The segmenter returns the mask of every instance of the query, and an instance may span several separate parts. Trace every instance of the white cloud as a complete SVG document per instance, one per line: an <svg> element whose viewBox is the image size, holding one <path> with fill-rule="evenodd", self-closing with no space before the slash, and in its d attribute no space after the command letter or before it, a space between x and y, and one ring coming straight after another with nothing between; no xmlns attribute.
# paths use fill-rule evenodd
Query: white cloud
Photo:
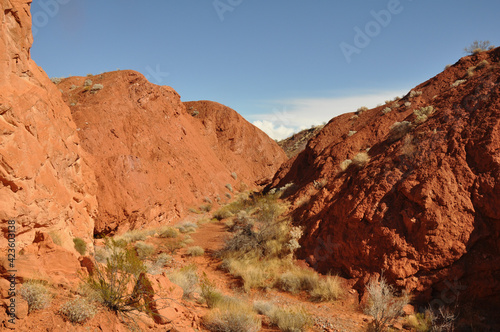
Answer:
<svg viewBox="0 0 500 332"><path fill-rule="evenodd" d="M258 120L253 122L253 125L265 132L267 135L274 139L282 140L290 136L294 133L295 130L293 128L289 128L282 125L278 127L270 121L265 120L261 121Z"/></svg>
<svg viewBox="0 0 500 332"><path fill-rule="evenodd" d="M375 107L379 104L383 104L385 100L391 100L396 96L401 96L408 91L380 91L380 92L368 94L345 97L325 98L300 98L269 101L267 102L271 111L268 113L254 114L249 117L253 124L265 132L274 139L282 139L288 137L293 133L310 127L314 125L319 125L339 115L350 112L356 111L359 107L364 106L371 108Z"/></svg>

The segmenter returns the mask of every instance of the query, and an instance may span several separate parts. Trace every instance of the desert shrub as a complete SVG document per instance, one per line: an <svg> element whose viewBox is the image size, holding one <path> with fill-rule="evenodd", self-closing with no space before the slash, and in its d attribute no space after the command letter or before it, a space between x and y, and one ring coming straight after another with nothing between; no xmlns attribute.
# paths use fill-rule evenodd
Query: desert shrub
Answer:
<svg viewBox="0 0 500 332"><path fill-rule="evenodd" d="M337 300L342 296L343 292L343 287L340 278L336 276L327 276L322 279L318 279L316 283L314 283L312 288L309 292L313 301L321 302L325 302Z"/></svg>
<svg viewBox="0 0 500 332"><path fill-rule="evenodd" d="M349 131L347 136L349 137L352 136L358 132L356 131Z"/></svg>
<svg viewBox="0 0 500 332"><path fill-rule="evenodd" d="M19 291L22 298L27 301L30 314L34 310L40 310L46 308L49 304L51 300L51 297L46 285L43 281L33 280L29 280L23 283Z"/></svg>
<svg viewBox="0 0 500 332"><path fill-rule="evenodd" d="M406 318L406 325L410 326L414 331L419 332L429 332L431 331L432 323L432 315L430 311L425 312L427 313L418 313L414 315L411 315Z"/></svg>
<svg viewBox="0 0 500 332"><path fill-rule="evenodd" d="M196 272L196 265L189 265L180 269L169 274L168 276L171 282L175 283L183 289L183 298L189 298L195 290L198 282L198 276Z"/></svg>
<svg viewBox="0 0 500 332"><path fill-rule="evenodd" d="M472 44L465 48L464 49L465 52L471 54L476 54L486 50L491 47L489 41L485 41L477 40L472 43Z"/></svg>
<svg viewBox="0 0 500 332"><path fill-rule="evenodd" d="M224 296L221 292L217 290L214 284L210 281L204 272L200 282L201 294L203 299L209 308L214 308L224 300Z"/></svg>
<svg viewBox="0 0 500 332"><path fill-rule="evenodd" d="M368 294L368 303L364 309L364 312L368 315L374 317L371 324L373 331L383 331L386 325L390 323L403 314L403 307L409 303L409 296L407 293L403 293L400 297L396 296L394 288L386 282L385 278L382 275L379 283L373 278L366 286L366 291Z"/></svg>
<svg viewBox="0 0 500 332"><path fill-rule="evenodd" d="M395 141L401 138L408 133L411 129L411 122L407 121L404 121L400 122L396 122L391 126L390 131L389 138L391 141Z"/></svg>
<svg viewBox="0 0 500 332"><path fill-rule="evenodd" d="M62 240L58 233L55 231L51 231L48 233L52 240L54 244L61 246L62 244Z"/></svg>
<svg viewBox="0 0 500 332"><path fill-rule="evenodd" d="M189 233L194 233L198 227L199 226L195 223L191 222L184 222L175 226L179 231L179 232L184 234Z"/></svg>
<svg viewBox="0 0 500 332"><path fill-rule="evenodd" d="M160 229L159 234L159 236L162 238L174 238L178 237L179 233L177 229L173 227L167 227Z"/></svg>
<svg viewBox="0 0 500 332"><path fill-rule="evenodd" d="M191 114L194 118L195 117L199 115L199 111L198 110L194 110Z"/></svg>
<svg viewBox="0 0 500 332"><path fill-rule="evenodd" d="M368 110L368 108L364 106L361 107L356 110L355 115L359 115L358 116L362 114L364 112Z"/></svg>
<svg viewBox="0 0 500 332"><path fill-rule="evenodd" d="M93 83L92 80L88 79L86 80L85 80L83 85L84 87L88 87L92 86Z"/></svg>
<svg viewBox="0 0 500 332"><path fill-rule="evenodd" d="M234 180L237 180L237 174L234 172L232 172L231 175Z"/></svg>
<svg viewBox="0 0 500 332"><path fill-rule="evenodd" d="M105 263L108 258L110 257L110 253L108 249L106 248L98 247L100 248L95 248L94 257L95 260L100 263Z"/></svg>
<svg viewBox="0 0 500 332"><path fill-rule="evenodd" d="M157 275L162 273L163 271L163 267L172 260L172 257L165 253L160 253L162 254L158 255L154 262L147 261L145 264L148 273L153 275Z"/></svg>
<svg viewBox="0 0 500 332"><path fill-rule="evenodd" d="M417 91L411 90L409 96L411 98L412 98L422 95L422 91Z"/></svg>
<svg viewBox="0 0 500 332"><path fill-rule="evenodd" d="M474 75L476 68L476 66L471 66L473 67L469 67L467 70L467 75L468 77L472 77Z"/></svg>
<svg viewBox="0 0 500 332"><path fill-rule="evenodd" d="M200 210L204 212L210 212L212 209L212 204L205 204L200 206Z"/></svg>
<svg viewBox="0 0 500 332"><path fill-rule="evenodd" d="M150 230L132 230L125 233L119 236L115 236L114 239L117 241L121 241L125 243L131 243L139 241L143 241L147 239L150 236L155 234L157 232L156 231L152 229Z"/></svg>
<svg viewBox="0 0 500 332"><path fill-rule="evenodd" d="M352 120L356 120L360 117L359 116L355 114L356 115L353 115L348 119Z"/></svg>
<svg viewBox="0 0 500 332"><path fill-rule="evenodd" d="M88 287L98 294L99 300L102 304L111 310L118 312L127 313L136 310L142 310L138 307L141 296L141 291L136 289L139 279L140 274L146 271L146 267L137 256L135 250L122 248L114 246L110 248L111 252L110 257L106 260L106 264L96 264L93 273L87 277L85 281Z"/></svg>
<svg viewBox="0 0 500 332"><path fill-rule="evenodd" d="M427 107L422 107L419 109L414 110L414 115L415 113L416 118L414 122L416 124L420 124L426 121L427 121L429 115L430 115L435 112L435 110L433 106L425 106Z"/></svg>
<svg viewBox="0 0 500 332"><path fill-rule="evenodd" d="M75 249L82 255L85 255L87 249L85 241L82 239L77 237L73 239Z"/></svg>
<svg viewBox="0 0 500 332"><path fill-rule="evenodd" d="M135 249L139 258L142 260L144 260L148 258L153 254L155 250L155 246L151 244L146 243L142 241L139 241L135 243Z"/></svg>
<svg viewBox="0 0 500 332"><path fill-rule="evenodd" d="M271 312L271 311L275 309L275 305L271 302L269 301L257 300L253 302L253 309L259 314L268 316Z"/></svg>
<svg viewBox="0 0 500 332"><path fill-rule="evenodd" d="M230 200L231 198L232 200L232 195L229 193L225 193L225 197Z"/></svg>
<svg viewBox="0 0 500 332"><path fill-rule="evenodd" d="M247 305L241 301L225 301L223 304L214 309L207 315L203 318L203 323L206 328L211 331L219 332L258 332L261 328L261 318Z"/></svg>
<svg viewBox="0 0 500 332"><path fill-rule="evenodd" d="M456 87L463 83L464 83L468 80L464 79L458 79L460 80L456 80L453 84L452 82L451 87Z"/></svg>
<svg viewBox="0 0 500 332"><path fill-rule="evenodd" d="M191 238L186 238L181 242L184 243L186 245L188 245L194 243L194 240Z"/></svg>
<svg viewBox="0 0 500 332"><path fill-rule="evenodd" d="M393 110L389 107L387 107L383 109L382 112L384 115L391 112Z"/></svg>
<svg viewBox="0 0 500 332"><path fill-rule="evenodd" d="M51 82L57 85L57 84L61 83L62 79L63 78L56 77L52 77L51 79L50 77Z"/></svg>
<svg viewBox="0 0 500 332"><path fill-rule="evenodd" d="M96 314L97 310L96 306L90 301L85 298L76 298L78 299L71 300L62 305L59 311L61 315L67 318L70 322L75 323L82 323L87 320L92 318Z"/></svg>
<svg viewBox="0 0 500 332"><path fill-rule="evenodd" d="M228 184L225 185L225 186L232 194L233 190L232 185L228 183Z"/></svg>
<svg viewBox="0 0 500 332"><path fill-rule="evenodd" d="M199 256L203 256L205 252L203 248L199 246L194 246L192 247L188 247L186 251L187 255L196 257Z"/></svg>
<svg viewBox="0 0 500 332"><path fill-rule="evenodd" d="M271 324L276 325L281 331L288 332L295 332L306 331L309 326L310 326L312 321L310 315L304 309L299 307L283 308L275 307L269 311L266 315L270 318Z"/></svg>
<svg viewBox="0 0 500 332"><path fill-rule="evenodd" d="M363 167L369 162L370 158L367 152L360 152L353 157L352 162L352 163L358 167Z"/></svg>
<svg viewBox="0 0 500 332"><path fill-rule="evenodd" d="M348 167L352 164L352 160L348 159L347 159L343 161L339 164L339 166L342 172L346 171Z"/></svg>
<svg viewBox="0 0 500 332"><path fill-rule="evenodd" d="M489 64L490 63L486 60L482 60L476 67L476 69L481 69L487 67Z"/></svg>
<svg viewBox="0 0 500 332"><path fill-rule="evenodd" d="M309 271L302 269L293 269L280 275L275 285L280 289L284 291L292 293L296 293L300 291L309 291L313 290L315 286L318 282L319 276L314 272Z"/></svg>
<svg viewBox="0 0 500 332"><path fill-rule="evenodd" d="M98 91L103 89L105 87L101 84L94 84L91 89L91 91L90 89L91 93L96 93Z"/></svg>

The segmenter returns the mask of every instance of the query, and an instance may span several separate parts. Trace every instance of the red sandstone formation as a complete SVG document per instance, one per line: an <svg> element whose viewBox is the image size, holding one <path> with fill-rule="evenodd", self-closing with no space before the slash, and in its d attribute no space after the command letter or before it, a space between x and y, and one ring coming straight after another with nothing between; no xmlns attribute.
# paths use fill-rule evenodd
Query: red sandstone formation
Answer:
<svg viewBox="0 0 500 332"><path fill-rule="evenodd" d="M73 237L83 238L87 243L91 243L97 206L95 196L96 186L93 172L86 163L69 109L64 103L57 88L30 57L30 48L32 43L29 7L31 1L11 0L2 0L0 43L0 216L3 235L0 240L0 249L7 246L8 219L16 222L17 248L33 242L35 235L35 229L53 232L61 239L62 245L73 250Z"/></svg>
<svg viewBox="0 0 500 332"><path fill-rule="evenodd" d="M373 109L339 116L331 120L319 134L310 141L305 151L285 164L276 175L272 186L279 187L291 182L296 184L288 194L295 204L295 219L305 227L302 254L310 264L325 272L336 272L359 281L360 289L370 275L382 272L394 283L426 298L430 296L453 298L457 289L470 298L499 300L500 288L500 67L500 48L463 58L445 71L415 88L404 97Z"/></svg>
<svg viewBox="0 0 500 332"><path fill-rule="evenodd" d="M72 113L83 148L89 155L88 161L97 177L99 210L96 232L115 231L120 224L124 228L152 227L172 222L184 216L189 208L197 209L205 202L224 202L235 192L250 187L255 188L255 182L265 178L270 178L286 158L283 151L268 137L232 110L220 104L207 102L187 103L197 108L196 114L186 109L179 96L172 88L149 83L141 74L131 71L120 71L87 77L73 77L63 80L57 87L63 91L64 99L72 109Z"/></svg>

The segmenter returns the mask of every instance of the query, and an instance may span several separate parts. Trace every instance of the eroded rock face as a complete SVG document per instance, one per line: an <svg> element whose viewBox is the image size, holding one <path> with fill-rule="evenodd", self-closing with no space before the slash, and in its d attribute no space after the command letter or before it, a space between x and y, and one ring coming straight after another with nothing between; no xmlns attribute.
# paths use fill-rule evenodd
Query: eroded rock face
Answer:
<svg viewBox="0 0 500 332"><path fill-rule="evenodd" d="M206 201L215 202L228 200L226 196L248 187L255 187L255 181L272 175L286 158L275 142L243 119L232 110L219 104L200 102L198 115L194 116L185 107L176 91L169 87L151 84L139 73L131 71L119 71L88 77L74 77L63 80L58 86L63 92L64 98L70 106L82 146L89 155L88 161L95 172L98 184L99 216L95 232L104 233L130 228L153 227L175 221L184 216L190 207L197 209Z"/></svg>
<svg viewBox="0 0 500 332"><path fill-rule="evenodd" d="M452 298L457 290L467 296L498 301L500 292L500 65L500 48L464 58L440 74L415 88L414 92L395 102L356 114L346 114L332 119L318 135L310 141L305 151L284 165L273 181L274 188L293 181L297 185L289 197L295 203L294 218L305 226L301 255L320 271L339 272L358 281L360 290L370 275L383 271L390 281L428 299L432 296ZM432 105L434 110L427 118L417 115L413 111ZM352 164L343 171L339 165L348 158ZM405 121L412 122L400 125L401 133L393 124ZM368 150L369 161L361 154Z"/></svg>
<svg viewBox="0 0 500 332"><path fill-rule="evenodd" d="M96 186L94 176L84 160L73 120L69 108L65 105L57 88L30 57L30 48L32 44L30 6L31 1L11 0L2 0L0 42L0 216L2 231L0 242L0 249L7 245L7 220L16 221L17 245L18 249L33 242L36 230L52 231L58 235L63 246L74 251L72 238L79 237L90 243L93 235L94 219L97 207L95 196Z"/></svg>

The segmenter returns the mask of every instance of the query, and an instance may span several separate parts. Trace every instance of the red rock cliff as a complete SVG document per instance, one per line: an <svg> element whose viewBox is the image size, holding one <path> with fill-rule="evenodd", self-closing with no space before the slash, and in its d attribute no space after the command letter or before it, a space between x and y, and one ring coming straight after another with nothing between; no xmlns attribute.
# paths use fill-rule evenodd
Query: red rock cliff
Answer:
<svg viewBox="0 0 500 332"><path fill-rule="evenodd" d="M30 6L31 1L13 0L1 0L0 51L0 218L3 235L0 241L0 249L6 245L7 220L15 220L17 225L17 241L18 249L33 241L36 230L52 231L59 236L64 246L73 250L73 237L80 237L90 242L92 238L97 205L94 192L96 188L94 176L82 157L75 125L71 117L70 109L65 105L58 90L43 71L30 59L30 48L32 44Z"/></svg>
<svg viewBox="0 0 500 332"><path fill-rule="evenodd" d="M226 196L248 187L255 187L255 182L266 177L270 178L286 158L283 152L275 142L243 119L232 110L219 104L202 102L191 104L199 108L194 115L186 109L176 91L169 87L153 85L140 74L132 71L118 71L90 77L74 77L63 80L58 86L63 92L66 102L71 105L72 113L83 148L91 155L88 160L96 175L98 184L99 220L96 225L96 232L110 232L120 227L129 228L151 227L175 221L184 216L189 208L198 208L206 198L212 202L228 200Z"/></svg>
<svg viewBox="0 0 500 332"><path fill-rule="evenodd" d="M431 296L454 296L450 285L460 285L461 292L471 298L499 300L500 286L500 48L464 58L437 76L418 86L404 98L358 114L346 114L332 119L318 135L310 141L305 151L284 165L274 178L273 187L279 187L293 181L297 186L288 194L295 205L295 219L305 227L301 255L322 272L335 271L359 281L360 289L370 274L383 272L393 282L427 298ZM352 159L350 166L342 170L340 166L343 161L345 167Z"/></svg>

